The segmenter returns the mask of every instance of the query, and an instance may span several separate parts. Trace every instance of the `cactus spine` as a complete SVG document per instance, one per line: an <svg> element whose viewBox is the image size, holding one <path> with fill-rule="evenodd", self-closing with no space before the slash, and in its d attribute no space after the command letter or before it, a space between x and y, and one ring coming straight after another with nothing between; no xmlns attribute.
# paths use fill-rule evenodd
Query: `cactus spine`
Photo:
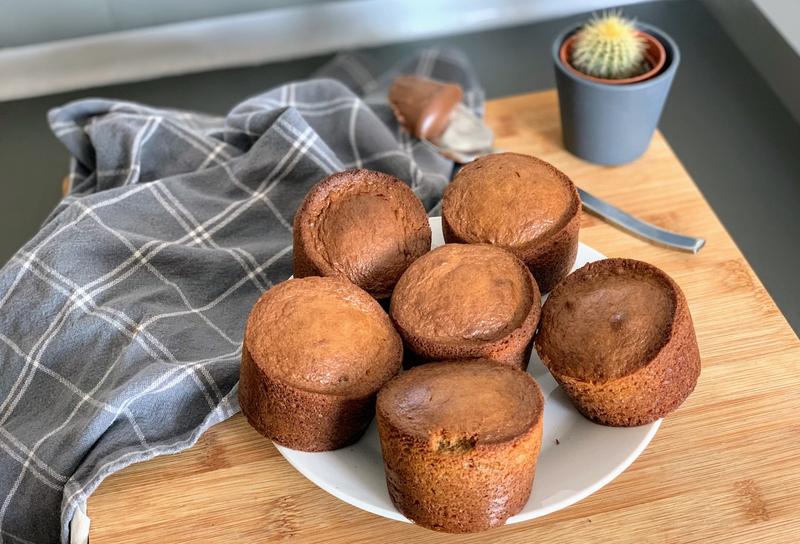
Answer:
<svg viewBox="0 0 800 544"><path fill-rule="evenodd" d="M596 15L578 31L572 49L571 62L574 67L587 75L607 79L622 79L638 75L646 70L644 55L645 43L639 35L633 21L624 17L618 12L607 12L600 16Z"/></svg>

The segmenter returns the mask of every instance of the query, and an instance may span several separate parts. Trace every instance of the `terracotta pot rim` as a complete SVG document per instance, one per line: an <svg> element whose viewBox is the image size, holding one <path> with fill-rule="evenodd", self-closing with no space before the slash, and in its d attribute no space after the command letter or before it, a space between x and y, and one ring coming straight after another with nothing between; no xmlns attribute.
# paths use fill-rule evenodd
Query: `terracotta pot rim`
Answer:
<svg viewBox="0 0 800 544"><path fill-rule="evenodd" d="M569 62L568 53L576 38L576 32L566 37L560 47L559 56L562 63L569 71L581 78L590 81L601 84L612 85L623 85L642 82L657 76L661 71L666 63L666 49L658 38L647 32L640 30L636 33L644 38L650 46L656 49L657 54L657 58L653 59L651 55L649 58L653 67L648 71L633 77L621 79L608 79L592 76L584 73L572 66L571 62Z"/></svg>

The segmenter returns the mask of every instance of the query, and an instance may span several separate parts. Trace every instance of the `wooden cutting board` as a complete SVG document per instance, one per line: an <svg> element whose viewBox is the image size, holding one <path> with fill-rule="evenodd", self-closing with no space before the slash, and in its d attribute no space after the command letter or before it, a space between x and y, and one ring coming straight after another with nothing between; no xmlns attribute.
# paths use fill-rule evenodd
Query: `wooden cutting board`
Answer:
<svg viewBox="0 0 800 544"><path fill-rule="evenodd" d="M695 323L704 366L697 388L685 404L665 420L649 447L627 471L592 496L550 516L468 537L444 535L370 514L337 500L302 477L239 415L209 430L191 450L132 466L108 478L88 501L92 543L329 541L334 542L554 542L796 542L800 537L800 342L662 136L657 133L646 155L631 165L604 168L578 160L562 148L556 93L551 91L491 101L486 115L497 136L499 148L537 155L565 171L581 187L646 220L677 231L706 237L707 245L697 256L648 245L584 213L580 239L608 256L632 257L653 263L668 272L685 291Z"/></svg>

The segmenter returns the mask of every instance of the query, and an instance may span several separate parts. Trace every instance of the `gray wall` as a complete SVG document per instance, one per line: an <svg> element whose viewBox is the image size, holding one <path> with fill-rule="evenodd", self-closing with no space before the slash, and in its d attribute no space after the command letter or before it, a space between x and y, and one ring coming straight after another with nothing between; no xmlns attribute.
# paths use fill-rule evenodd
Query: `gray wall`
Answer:
<svg viewBox="0 0 800 544"><path fill-rule="evenodd" d="M800 3L796 0L752 0L769 20L776 29L790 45L796 53L800 54Z"/></svg>
<svg viewBox="0 0 800 544"><path fill-rule="evenodd" d="M0 0L0 47L11 47L151 26L156 25L257 11L280 7L329 2L335 0Z"/></svg>
<svg viewBox="0 0 800 544"><path fill-rule="evenodd" d="M705 0L704 3L744 55L770 86L796 120L800 123L800 0Z"/></svg>

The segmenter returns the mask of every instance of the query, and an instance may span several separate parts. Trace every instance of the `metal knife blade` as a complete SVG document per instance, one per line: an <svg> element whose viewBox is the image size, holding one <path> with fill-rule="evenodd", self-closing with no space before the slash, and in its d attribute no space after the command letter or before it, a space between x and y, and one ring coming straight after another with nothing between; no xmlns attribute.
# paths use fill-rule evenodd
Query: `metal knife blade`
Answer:
<svg viewBox="0 0 800 544"><path fill-rule="evenodd" d="M705 239L678 234L643 221L598 198L582 189L577 188L584 208L613 224L645 239L672 248L693 253L697 253L705 244Z"/></svg>

